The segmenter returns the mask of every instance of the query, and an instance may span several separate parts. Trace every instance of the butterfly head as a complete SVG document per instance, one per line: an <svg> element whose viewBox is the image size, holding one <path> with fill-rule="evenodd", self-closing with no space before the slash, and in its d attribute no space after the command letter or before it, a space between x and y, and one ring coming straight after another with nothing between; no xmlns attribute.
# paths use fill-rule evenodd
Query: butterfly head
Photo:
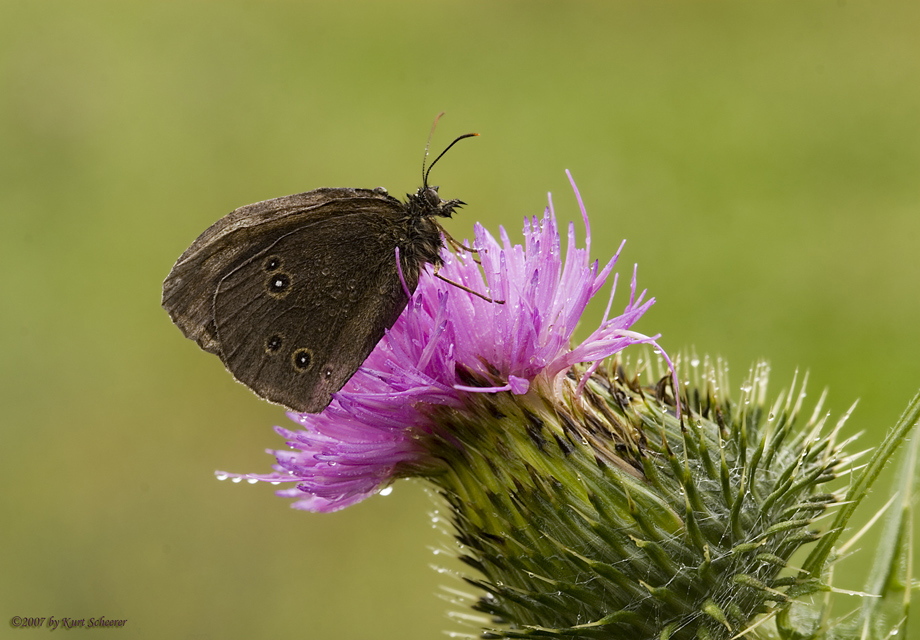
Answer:
<svg viewBox="0 0 920 640"><path fill-rule="evenodd" d="M415 217L451 217L454 211L466 203L458 199L444 200L438 195L438 186L434 186L422 185L415 194L409 194L407 203L410 214Z"/></svg>

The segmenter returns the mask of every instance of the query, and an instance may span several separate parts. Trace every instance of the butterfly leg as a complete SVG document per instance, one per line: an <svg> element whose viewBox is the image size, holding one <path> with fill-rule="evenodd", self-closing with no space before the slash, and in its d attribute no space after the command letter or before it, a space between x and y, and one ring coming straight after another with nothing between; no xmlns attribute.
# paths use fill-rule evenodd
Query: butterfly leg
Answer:
<svg viewBox="0 0 920 640"><path fill-rule="evenodd" d="M479 252L479 251L463 244L457 241L442 227L440 230L448 244L456 251L460 251L463 250L468 252L473 256L473 260L479 265L481 266L481 260L477 257Z"/></svg>
<svg viewBox="0 0 920 640"><path fill-rule="evenodd" d="M505 304L505 300L495 300L485 295L471 289L459 283L446 278L438 273L440 266L435 266L434 276L443 281L458 288L476 296L490 303Z"/></svg>

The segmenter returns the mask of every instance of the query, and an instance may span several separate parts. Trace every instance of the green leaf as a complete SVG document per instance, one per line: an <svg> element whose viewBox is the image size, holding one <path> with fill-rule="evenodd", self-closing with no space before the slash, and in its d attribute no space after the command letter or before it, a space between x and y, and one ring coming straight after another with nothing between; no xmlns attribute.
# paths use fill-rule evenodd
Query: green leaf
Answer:
<svg viewBox="0 0 920 640"><path fill-rule="evenodd" d="M860 474L856 476L829 532L818 543L803 564L802 575L809 574L818 578L836 542L859 503L868 494L868 490L877 478L883 468L910 431L920 420L920 392L910 402L898 422L875 451L870 461Z"/></svg>
<svg viewBox="0 0 920 640"><path fill-rule="evenodd" d="M880 640L897 636L906 637L906 624L910 598L913 530L912 505L920 492L920 466L917 461L920 454L920 438L915 434L900 463L895 482L899 486L894 507L887 516L879 545L873 564L873 570L866 585L866 592L880 596L880 598L865 597L860 616L861 625L866 632L863 637Z"/></svg>

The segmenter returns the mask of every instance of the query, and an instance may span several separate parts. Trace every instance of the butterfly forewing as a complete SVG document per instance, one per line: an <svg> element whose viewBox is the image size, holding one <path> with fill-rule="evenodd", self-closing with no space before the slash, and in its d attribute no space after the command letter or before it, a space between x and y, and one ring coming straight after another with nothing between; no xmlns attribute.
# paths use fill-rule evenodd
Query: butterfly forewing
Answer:
<svg viewBox="0 0 920 640"><path fill-rule="evenodd" d="M220 350L213 326L213 298L220 280L228 273L264 249L265 245L274 241L294 229L340 215L367 209L396 210L404 206L398 200L372 190L341 188L325 188L299 194L277 198L241 207L220 219L200 235L175 263L163 286L162 305L185 336L196 341L202 349L217 354Z"/></svg>

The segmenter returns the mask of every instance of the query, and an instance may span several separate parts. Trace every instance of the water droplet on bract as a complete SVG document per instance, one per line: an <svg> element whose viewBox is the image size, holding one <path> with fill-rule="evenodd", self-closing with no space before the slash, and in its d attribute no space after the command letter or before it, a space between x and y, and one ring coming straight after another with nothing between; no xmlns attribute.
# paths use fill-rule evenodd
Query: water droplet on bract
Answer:
<svg viewBox="0 0 920 640"><path fill-rule="evenodd" d="M697 358L693 358L690 362L691 366L695 368L699 366L701 361Z"/></svg>
<svg viewBox="0 0 920 640"><path fill-rule="evenodd" d="M250 484L255 484L259 482L259 480L255 478L250 478L246 481Z"/></svg>
<svg viewBox="0 0 920 640"><path fill-rule="evenodd" d="M242 480L242 478L240 477L235 477L230 480L234 483L240 483Z"/></svg>
<svg viewBox="0 0 920 640"><path fill-rule="evenodd" d="M749 384L746 384L741 386L741 391L747 393L751 391L753 387Z"/></svg>
<svg viewBox="0 0 920 640"><path fill-rule="evenodd" d="M393 486L389 486L379 491L379 495L382 496L386 496L390 495L393 491Z"/></svg>
<svg viewBox="0 0 920 640"><path fill-rule="evenodd" d="M767 420L770 421L774 420L775 416L773 412L772 412L770 413L769 414Z"/></svg>

